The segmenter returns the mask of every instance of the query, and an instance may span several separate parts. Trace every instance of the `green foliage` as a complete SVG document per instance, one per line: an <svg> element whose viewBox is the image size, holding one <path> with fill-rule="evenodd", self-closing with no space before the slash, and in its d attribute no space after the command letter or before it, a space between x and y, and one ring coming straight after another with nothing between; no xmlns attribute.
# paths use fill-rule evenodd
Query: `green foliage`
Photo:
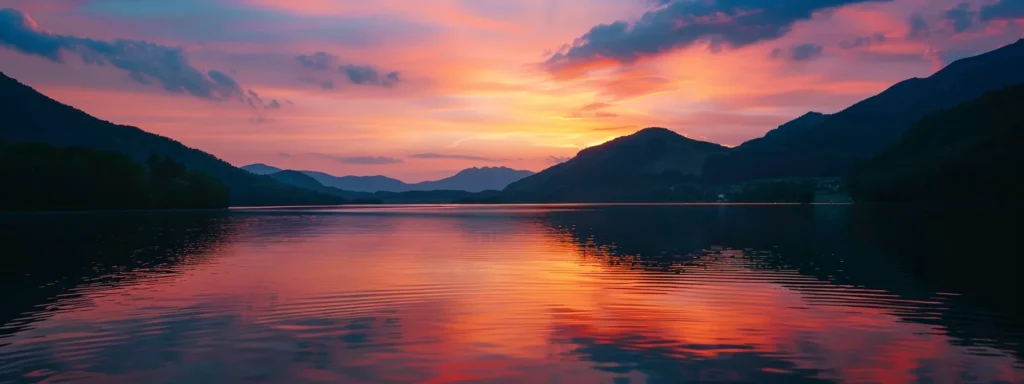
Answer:
<svg viewBox="0 0 1024 384"><path fill-rule="evenodd" d="M874 158L860 164L849 177L848 186L854 199L863 202L968 201L1019 201L1024 195L1024 185L1021 181L1020 170L1024 168L1024 152L1020 151L1024 143L1024 85L1018 85L988 94L976 100L929 116L921 120L895 144Z"/></svg>
<svg viewBox="0 0 1024 384"><path fill-rule="evenodd" d="M0 143L0 176L7 184L0 191L0 210L11 211L38 210L86 210L220 208L228 206L229 191L221 182L200 172L191 171L167 157L152 156L147 169L122 154L81 148L58 148L42 144L28 144L12 145Z"/></svg>

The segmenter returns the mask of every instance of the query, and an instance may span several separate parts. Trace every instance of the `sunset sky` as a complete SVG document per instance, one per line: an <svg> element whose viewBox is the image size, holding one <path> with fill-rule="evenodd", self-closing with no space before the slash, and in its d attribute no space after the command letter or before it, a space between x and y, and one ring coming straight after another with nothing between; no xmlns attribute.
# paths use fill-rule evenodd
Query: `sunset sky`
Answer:
<svg viewBox="0 0 1024 384"><path fill-rule="evenodd" d="M538 171L574 155L579 149L650 126L663 126L695 139L736 146L808 111L832 113L906 78L927 76L953 60L987 51L1024 37L1024 0L289 0L0 0L0 70L52 97L98 117L170 137L239 165L260 162L285 168L319 170L339 175L387 175L411 182L442 178L468 166L502 166Z"/></svg>

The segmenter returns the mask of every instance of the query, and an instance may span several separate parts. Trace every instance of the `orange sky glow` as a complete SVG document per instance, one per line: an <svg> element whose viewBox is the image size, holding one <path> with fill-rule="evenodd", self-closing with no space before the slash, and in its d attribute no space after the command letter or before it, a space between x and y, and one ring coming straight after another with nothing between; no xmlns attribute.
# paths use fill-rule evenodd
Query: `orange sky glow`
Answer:
<svg viewBox="0 0 1024 384"><path fill-rule="evenodd" d="M24 17L0 19L39 34L89 46L77 38L110 41L129 38L182 49L189 65L203 74L213 69L229 75L238 86L280 106L255 108L233 97L215 100L167 90L158 80L141 81L117 59L137 60L127 54L98 65L67 47L57 59L26 50L26 43L0 24L0 34L12 34L0 42L0 70L55 98L98 117L170 137L238 165L260 162L284 168L318 170L340 175L385 175L411 182L440 178L472 166L502 166L539 171L585 148L648 126L663 126L692 138L735 146L811 110L832 114L905 78L927 76L952 60L994 49L1024 36L1024 18L985 16L1000 0L950 0L830 1L842 5L814 10L812 16L784 26L779 34L747 43L719 44L714 36L698 36L694 41L618 57L572 48L594 42L583 38L594 27L622 20L634 30L672 6L644 0L433 0L429 2L318 0L187 0L163 3L122 0L7 0L1 6ZM348 65L379 69L377 83L349 81L343 69ZM321 52L331 59L327 70L312 68L296 58ZM957 24L950 11L966 3L964 24ZM809 55L797 55L799 45L818 47ZM926 29L914 29L915 17L927 24ZM693 19L678 19L680 31ZM440 154L432 158L416 158L415 154Z"/></svg>

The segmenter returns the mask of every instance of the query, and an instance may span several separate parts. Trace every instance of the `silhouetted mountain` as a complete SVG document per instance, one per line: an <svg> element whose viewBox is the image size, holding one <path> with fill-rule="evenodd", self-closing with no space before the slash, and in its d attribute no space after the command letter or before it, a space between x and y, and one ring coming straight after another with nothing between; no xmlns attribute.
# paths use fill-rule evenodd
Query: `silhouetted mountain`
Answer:
<svg viewBox="0 0 1024 384"><path fill-rule="evenodd" d="M618 138L603 144L582 150L575 158L509 185L503 192L506 198L517 201L552 202L672 201L691 200L703 200L703 189L689 187L701 177L702 165L707 157L717 153L725 152L729 149L716 144L689 139L665 128L648 128L627 136Z"/></svg>
<svg viewBox="0 0 1024 384"><path fill-rule="evenodd" d="M818 125L826 120L830 115L823 114L818 112L809 112L800 117L784 124L766 133L764 137L752 140L743 145L749 145L758 141L765 143L784 140L790 138L797 137L808 132Z"/></svg>
<svg viewBox="0 0 1024 384"><path fill-rule="evenodd" d="M346 176L340 177L321 172L313 171L301 171L314 179L323 185L349 191L364 192L371 192L383 191L400 192L410 190L410 186L399 180L383 176Z"/></svg>
<svg viewBox="0 0 1024 384"><path fill-rule="evenodd" d="M778 136L781 132L743 144L726 154L709 158L705 166L705 178L715 182L733 182L758 178L821 177L843 176L850 171L857 160L871 157L898 139L914 123L926 115L979 97L987 92L1024 82L1024 39L1015 43L981 55L956 61L928 78L915 78L898 83L876 96L869 98L804 129L798 134Z"/></svg>
<svg viewBox="0 0 1024 384"><path fill-rule="evenodd" d="M270 177L280 182L306 189L315 190L325 187L323 185L311 177L300 171L283 170L275 173L269 174Z"/></svg>
<svg viewBox="0 0 1024 384"><path fill-rule="evenodd" d="M241 169L245 170L257 175L269 175L278 172L282 171L282 169L264 164L260 163L252 164L241 167Z"/></svg>
<svg viewBox="0 0 1024 384"><path fill-rule="evenodd" d="M534 173L530 171L518 170L505 167L486 167L478 168L474 167L461 171L455 175L440 180L409 184L402 181L384 176L336 176L316 171L298 171L311 177L321 185L352 192L365 192L369 193L382 192L433 191L462 191L469 192L500 191L510 184ZM241 167L257 174L271 174L283 171L278 168L262 164L252 164Z"/></svg>
<svg viewBox="0 0 1024 384"><path fill-rule="evenodd" d="M331 204L339 202L336 198L285 185L265 176L257 176L233 166L207 153L191 148L171 139L143 131L135 127L118 125L95 118L83 112L49 98L5 75L0 72L0 114L5 121L0 127L0 139L13 143L44 143L59 147L79 147L116 152L126 155L138 162L143 162L152 154L167 156L190 169L204 172L218 179L230 188L231 205L280 205Z"/></svg>
<svg viewBox="0 0 1024 384"><path fill-rule="evenodd" d="M441 180L423 182L412 185L410 190L456 190L472 192L479 192L489 190L501 190L512 183L534 174L532 171L517 170L505 167L488 167L478 168L474 167L461 171L455 175Z"/></svg>
<svg viewBox="0 0 1024 384"><path fill-rule="evenodd" d="M859 201L965 201L980 202L1024 200L1024 183L1021 179L1021 173L1024 168L1024 94L1024 85L1018 85L987 94L979 99L927 116L911 128L900 140L877 156L859 165L849 178L848 186L852 195Z"/></svg>
<svg viewBox="0 0 1024 384"><path fill-rule="evenodd" d="M302 171L294 171L286 170L270 175L274 179L290 185L346 199L353 203L382 203L399 204L422 203L485 202L494 202L499 195L499 191L486 191L478 193L463 191L446 190L412 191L397 192L381 191L373 193L344 190L320 184L317 180Z"/></svg>

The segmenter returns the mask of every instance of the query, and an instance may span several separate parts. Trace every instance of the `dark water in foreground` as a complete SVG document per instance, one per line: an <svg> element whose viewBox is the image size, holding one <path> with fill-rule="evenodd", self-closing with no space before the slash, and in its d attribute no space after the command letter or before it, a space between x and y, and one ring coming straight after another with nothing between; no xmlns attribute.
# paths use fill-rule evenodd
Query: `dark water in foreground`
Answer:
<svg viewBox="0 0 1024 384"><path fill-rule="evenodd" d="M269 210L217 213L0 215L3 296L0 305L0 382L193 383L215 382L346 383L466 382L521 383L831 382L872 383L1024 382L1021 312L1017 210L864 209L845 206L638 206L628 207L550 206L517 207L483 206Z"/></svg>

